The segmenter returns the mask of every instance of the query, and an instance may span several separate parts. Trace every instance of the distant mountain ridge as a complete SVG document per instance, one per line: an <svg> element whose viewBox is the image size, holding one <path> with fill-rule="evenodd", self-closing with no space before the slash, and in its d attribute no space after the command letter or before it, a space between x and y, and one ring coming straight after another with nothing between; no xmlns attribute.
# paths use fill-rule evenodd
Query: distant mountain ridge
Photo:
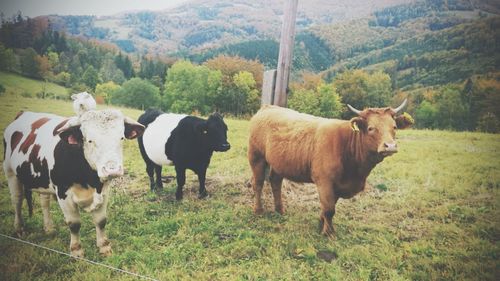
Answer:
<svg viewBox="0 0 500 281"><path fill-rule="evenodd" d="M251 1L237 0L193 0L179 7L162 11L146 11L126 12L115 15L99 17L91 16L61 16L53 15L47 16L55 30L64 30L70 34L112 42L128 52L134 52L158 54L199 51L205 50L243 41L265 39L278 39L281 29L284 1L255 0ZM368 16L378 10L396 5L412 3L416 0L340 0L336 1L324 0L299 1L297 20L297 30L300 31L313 26L340 22Z"/></svg>

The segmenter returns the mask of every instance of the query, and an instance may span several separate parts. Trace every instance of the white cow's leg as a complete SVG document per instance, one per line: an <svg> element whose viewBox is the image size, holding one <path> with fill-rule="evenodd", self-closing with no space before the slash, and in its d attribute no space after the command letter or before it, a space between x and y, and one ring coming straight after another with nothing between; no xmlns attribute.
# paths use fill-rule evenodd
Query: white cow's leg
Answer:
<svg viewBox="0 0 500 281"><path fill-rule="evenodd" d="M100 254L107 256L111 255L112 251L111 245L107 237L105 232L105 228L107 221L107 207L108 195L103 193L103 204L97 209L92 211L92 215L96 230L96 243L99 248Z"/></svg>
<svg viewBox="0 0 500 281"><path fill-rule="evenodd" d="M23 189L23 185L14 174L7 174L8 180L8 185L10 190L11 198L12 203L15 211L14 226L17 234L20 238L23 234L23 230L24 222L22 215L22 211Z"/></svg>
<svg viewBox="0 0 500 281"><path fill-rule="evenodd" d="M67 196L64 199L58 198L58 202L64 214L65 221L69 227L71 236L70 247L71 255L79 257L83 257L84 251L81 245L79 231L80 231L81 223L80 216L77 204L71 199L71 196Z"/></svg>
<svg viewBox="0 0 500 281"><path fill-rule="evenodd" d="M50 215L50 202L52 194L40 194L41 208L42 208L44 225L44 229L46 233L48 233L53 232L54 228L54 225Z"/></svg>

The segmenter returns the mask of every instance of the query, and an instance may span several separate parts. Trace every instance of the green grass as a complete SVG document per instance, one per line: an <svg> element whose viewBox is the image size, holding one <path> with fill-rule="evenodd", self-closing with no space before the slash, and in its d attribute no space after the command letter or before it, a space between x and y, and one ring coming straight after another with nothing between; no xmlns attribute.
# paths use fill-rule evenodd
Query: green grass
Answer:
<svg viewBox="0 0 500 281"><path fill-rule="evenodd" d="M438 131L407 130L398 132L400 152L384 161L375 168L368 180L373 187L349 200L339 200L334 221L335 239L325 238L318 233L319 200L314 186L286 183L284 187L286 212L283 217L272 212L272 199L269 185L264 188L266 213L258 218L252 214L252 190L246 186L250 173L246 158L246 146L248 134L248 120L227 120L232 149L225 153L215 153L208 171L207 188L211 196L205 200L197 200L197 181L193 173L189 173L183 202L175 202L175 183L168 183L161 194L151 194L144 166L135 141L125 142L126 177L115 182L110 206L107 230L113 246L113 256L101 258L95 245L95 232L89 214L82 215L82 244L87 258L163 280L181 279L196 280L496 280L499 274L500 202L500 135ZM0 280L132 280L132 277L78 261L69 261L67 257L0 238ZM27 234L23 239L65 252L69 251L69 234L58 205L53 202L51 208L57 231L51 235L44 234L38 196L35 196L35 215L30 219L25 212ZM6 95L0 98L0 126L1 132L20 109L52 112L63 115L72 114L70 102L22 98ZM13 211L5 178L2 172L0 179L0 233L13 235ZM127 115L137 119L140 111L125 109ZM173 175L173 167L165 167L164 174ZM327 262L323 256L326 252L335 259Z"/></svg>
<svg viewBox="0 0 500 281"><path fill-rule="evenodd" d="M36 97L45 90L46 94L51 97L56 97L64 99L69 98L68 89L59 85L53 83L27 78L16 74L5 72L0 71L0 84L4 86L6 90L4 94L17 96L30 97Z"/></svg>

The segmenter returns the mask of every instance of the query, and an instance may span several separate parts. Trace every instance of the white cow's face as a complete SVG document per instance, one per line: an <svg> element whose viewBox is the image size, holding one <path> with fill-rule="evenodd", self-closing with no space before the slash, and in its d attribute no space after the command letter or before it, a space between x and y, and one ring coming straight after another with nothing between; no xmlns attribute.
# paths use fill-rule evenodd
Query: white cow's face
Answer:
<svg viewBox="0 0 500 281"><path fill-rule="evenodd" d="M97 171L99 177L104 178L123 175L123 156L122 150L124 137L124 117L119 111L87 111L80 118L81 125L80 128L83 138L83 149L86 160L93 169Z"/></svg>
<svg viewBox="0 0 500 281"><path fill-rule="evenodd" d="M109 178L123 175L123 160L122 143L125 138L132 139L141 135L145 128L140 124L124 116L120 111L114 110L108 110L96 111L92 110L84 113L78 118L74 118L69 121L65 127L61 128L60 132L66 131L70 132L75 130L82 135L76 137L68 136L66 134L61 134L70 145L82 145L85 158L93 170L96 170L99 177L103 181Z"/></svg>

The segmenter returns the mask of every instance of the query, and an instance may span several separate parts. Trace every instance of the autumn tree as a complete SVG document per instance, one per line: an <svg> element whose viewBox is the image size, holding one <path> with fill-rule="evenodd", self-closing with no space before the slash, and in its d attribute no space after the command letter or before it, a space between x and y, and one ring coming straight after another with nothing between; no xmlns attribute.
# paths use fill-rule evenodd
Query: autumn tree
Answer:
<svg viewBox="0 0 500 281"><path fill-rule="evenodd" d="M349 104L361 110L368 107L384 107L389 105L392 96L391 79L386 73L378 71L371 74L363 70L349 70L337 76L334 81L334 84L344 104ZM343 117L348 118L351 113L345 113Z"/></svg>
<svg viewBox="0 0 500 281"><path fill-rule="evenodd" d="M113 95L118 92L121 88L121 86L116 84L112 81L109 81L104 83L96 85L95 94L96 97L99 96L103 98L106 104L109 104L111 100Z"/></svg>

